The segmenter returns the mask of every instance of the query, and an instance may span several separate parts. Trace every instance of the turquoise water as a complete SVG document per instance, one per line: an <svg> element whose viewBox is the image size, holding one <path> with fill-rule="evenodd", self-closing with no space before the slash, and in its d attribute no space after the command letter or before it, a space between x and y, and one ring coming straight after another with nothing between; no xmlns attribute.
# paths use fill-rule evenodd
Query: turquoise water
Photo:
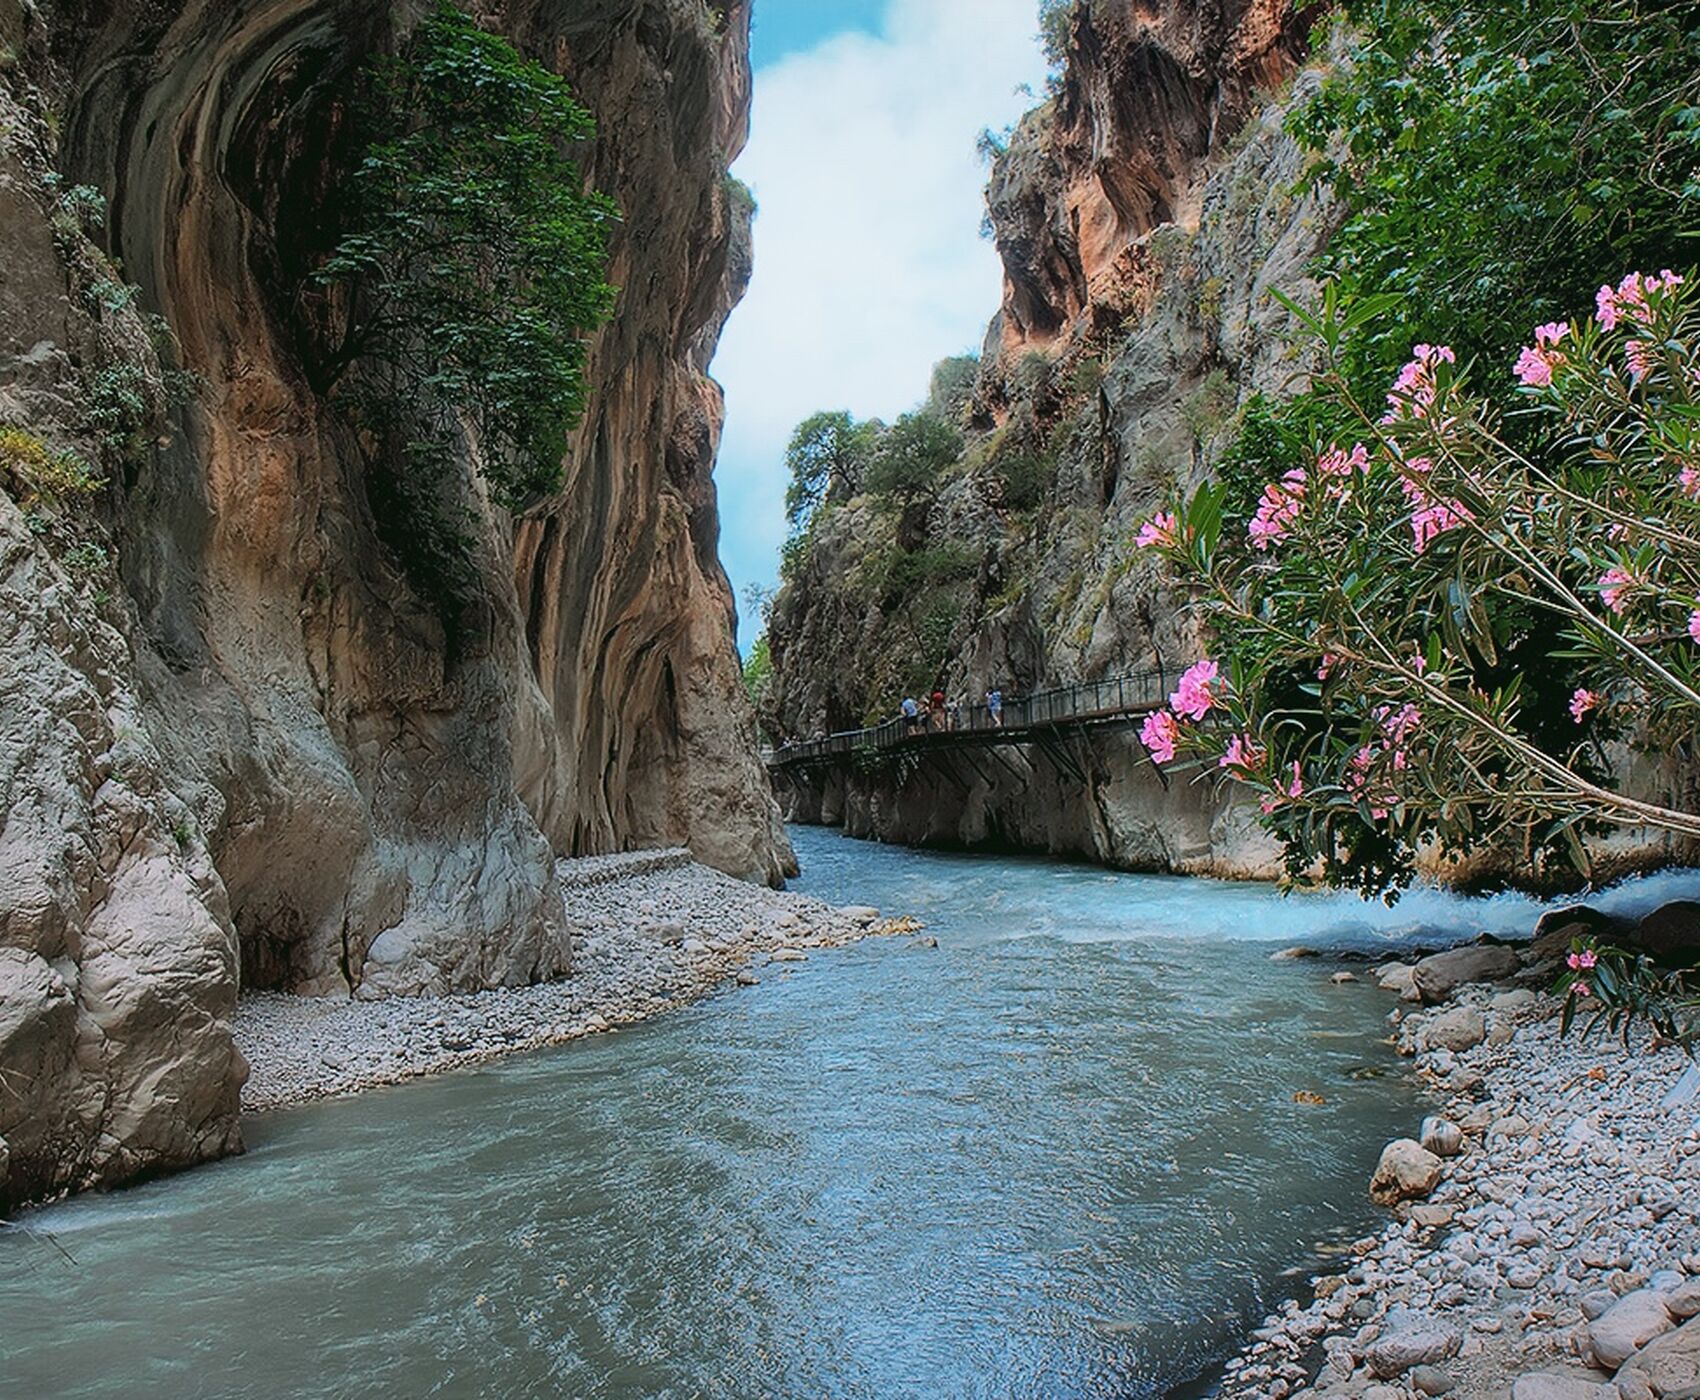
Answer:
<svg viewBox="0 0 1700 1400"><path fill-rule="evenodd" d="M1319 1243L1349 1237L1373 1222L1363 1185L1382 1141L1411 1127L1421 1109L1380 1038L1387 1000L1364 986L1331 987L1327 962L1270 962L1273 939L1333 947L1384 942L1410 923L1467 934L1502 910L1436 896L1389 917L1350 901L1283 902L1261 888L1129 876L1031 861L914 853L802 829L803 889L925 917L938 948L900 937L822 953L652 1024L497 1065L251 1121L248 1155L161 1182L56 1206L0 1233L0 1394L26 1396L1046 1397L1160 1397L1205 1369L1280 1297Z"/></svg>

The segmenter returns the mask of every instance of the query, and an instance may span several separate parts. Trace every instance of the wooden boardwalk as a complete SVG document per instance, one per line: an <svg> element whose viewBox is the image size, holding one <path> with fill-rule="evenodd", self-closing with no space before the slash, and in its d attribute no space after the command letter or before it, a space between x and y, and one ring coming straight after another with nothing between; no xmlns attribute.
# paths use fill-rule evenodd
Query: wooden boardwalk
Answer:
<svg viewBox="0 0 1700 1400"><path fill-rule="evenodd" d="M1171 680L1161 667L1110 678L1041 691L1004 701L1001 725L983 703L958 710L954 724L937 729L897 718L873 727L843 731L817 739L791 743L763 752L763 760L777 774L833 765L856 758L872 759L920 756L931 752L1020 745L1040 745L1071 770L1079 771L1066 742L1072 734L1135 724L1167 701Z"/></svg>

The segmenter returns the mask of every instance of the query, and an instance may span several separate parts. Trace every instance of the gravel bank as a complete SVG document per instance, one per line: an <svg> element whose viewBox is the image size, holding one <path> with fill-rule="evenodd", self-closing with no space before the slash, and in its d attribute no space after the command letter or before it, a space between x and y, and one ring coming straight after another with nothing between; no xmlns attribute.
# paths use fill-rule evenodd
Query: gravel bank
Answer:
<svg viewBox="0 0 1700 1400"><path fill-rule="evenodd" d="M1389 1014L1400 1048L1435 1095L1435 1114L1384 1152L1372 1194L1393 1207L1383 1231L1355 1242L1346 1272L1316 1278L1314 1302L1291 1302L1261 1329L1228 1369L1218 1394L1224 1397L1356 1397L1367 1400L1446 1394L1471 1400L1675 1400L1700 1396L1700 1077L1679 1049L1559 1038L1556 1001L1544 993L1554 969L1530 952L1475 948L1454 953L1452 972L1500 978L1445 988L1452 975L1427 979L1445 1000L1420 1007L1424 965L1379 969L1382 986L1405 999Z"/></svg>
<svg viewBox="0 0 1700 1400"><path fill-rule="evenodd" d="M236 1019L237 1044L253 1069L241 1097L245 1111L273 1109L434 1073L631 1024L704 995L728 979L753 986L769 963L802 963L811 949L840 945L868 935L912 932L920 927L912 919L882 921L872 908L839 908L807 896L752 885L694 863L684 851L650 851L558 863L566 914L576 927L573 976L556 982L452 996L365 1001L256 993L243 997Z"/></svg>

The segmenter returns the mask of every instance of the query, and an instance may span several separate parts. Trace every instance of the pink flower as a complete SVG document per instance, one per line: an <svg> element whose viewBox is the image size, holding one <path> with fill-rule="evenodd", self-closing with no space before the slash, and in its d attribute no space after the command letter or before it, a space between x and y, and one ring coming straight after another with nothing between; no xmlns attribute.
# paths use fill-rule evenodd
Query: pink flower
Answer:
<svg viewBox="0 0 1700 1400"><path fill-rule="evenodd" d="M1278 780L1274 783L1272 791L1260 800L1260 809L1266 815L1272 814L1284 801L1300 797L1305 790L1299 760L1294 760L1291 765L1291 781L1284 785Z"/></svg>
<svg viewBox="0 0 1700 1400"><path fill-rule="evenodd" d="M1468 510L1460 505L1431 501L1413 514L1411 521L1415 552L1421 555L1433 540L1442 534L1474 518Z"/></svg>
<svg viewBox="0 0 1700 1400"><path fill-rule="evenodd" d="M1287 472L1280 483L1271 483L1265 487L1253 520L1248 525L1248 536L1256 549L1264 550L1287 534L1289 523L1298 517L1306 494L1307 476L1302 469L1295 468Z"/></svg>
<svg viewBox="0 0 1700 1400"><path fill-rule="evenodd" d="M1450 347L1418 344L1413 347L1412 358L1399 372L1387 397L1389 412L1382 421L1388 423L1396 420L1404 411L1417 418L1425 417L1436 396L1435 368L1439 363L1456 364L1456 355Z"/></svg>
<svg viewBox="0 0 1700 1400"><path fill-rule="evenodd" d="M1225 751L1219 761L1219 768L1236 768L1246 772L1259 766L1267 755L1249 736L1235 735L1230 739Z"/></svg>
<svg viewBox="0 0 1700 1400"><path fill-rule="evenodd" d="M1384 732L1388 735L1390 742L1396 745L1403 743L1408 736L1421 726L1422 719L1421 712L1414 704L1406 703L1396 712L1391 712L1389 707L1382 707L1381 721Z"/></svg>
<svg viewBox="0 0 1700 1400"><path fill-rule="evenodd" d="M1700 610L1693 611L1688 622L1688 631L1690 636L1695 642L1700 643Z"/></svg>
<svg viewBox="0 0 1700 1400"><path fill-rule="evenodd" d="M1141 526L1136 541L1136 547L1143 549L1155 546L1171 546L1178 542L1178 520L1173 512L1159 512Z"/></svg>
<svg viewBox="0 0 1700 1400"><path fill-rule="evenodd" d="M1700 500L1700 469L1690 465L1682 468L1679 473L1678 480L1679 486L1683 493L1696 500Z"/></svg>
<svg viewBox="0 0 1700 1400"><path fill-rule="evenodd" d="M1575 723L1580 725L1588 713L1599 706L1600 696L1580 686L1575 691L1569 703L1569 711Z"/></svg>
<svg viewBox="0 0 1700 1400"><path fill-rule="evenodd" d="M1513 370L1526 387L1547 387L1552 381L1553 368L1564 358L1554 349L1570 330L1566 323L1551 322L1535 328L1535 347L1523 347Z"/></svg>
<svg viewBox="0 0 1700 1400"><path fill-rule="evenodd" d="M1625 344L1624 351L1626 366L1631 377L1638 379L1646 376L1653 366L1652 352L1654 348L1651 343L1632 339Z"/></svg>
<svg viewBox="0 0 1700 1400"><path fill-rule="evenodd" d="M1333 653L1325 652L1322 657L1316 673L1318 680L1327 680L1339 658Z"/></svg>
<svg viewBox="0 0 1700 1400"><path fill-rule="evenodd" d="M1168 710L1159 710L1147 715L1141 727L1140 736L1142 742L1155 762L1166 765L1175 759L1175 745L1180 732L1174 716Z"/></svg>
<svg viewBox="0 0 1700 1400"><path fill-rule="evenodd" d="M1649 293L1667 293L1682 285L1684 279L1667 268L1657 276L1632 272L1626 275L1615 289L1603 284L1596 295L1596 321L1607 332L1614 330L1622 319L1628 319L1642 325L1648 324L1653 316L1647 298Z"/></svg>
<svg viewBox="0 0 1700 1400"><path fill-rule="evenodd" d="M1590 949L1570 953L1567 958L1567 966L1573 970L1586 970L1593 969L1597 962L1597 955L1595 951Z"/></svg>
<svg viewBox="0 0 1700 1400"><path fill-rule="evenodd" d="M1593 994L1590 984L1584 980L1578 979L1572 985L1572 991L1579 997L1591 997Z"/></svg>
<svg viewBox="0 0 1700 1400"><path fill-rule="evenodd" d="M1209 687L1218 679L1218 666L1213 660L1205 659L1194 664L1183 674L1178 689L1170 696L1170 703L1177 714L1196 720L1203 719L1218 700Z"/></svg>
<svg viewBox="0 0 1700 1400"><path fill-rule="evenodd" d="M1638 584L1639 580L1621 567L1613 566L1603 574L1598 583L1602 600L1613 613L1622 614L1626 606L1625 595Z"/></svg>
<svg viewBox="0 0 1700 1400"><path fill-rule="evenodd" d="M1331 447L1318 458L1317 464L1319 472L1324 475L1346 477L1358 472L1367 472L1369 466L1367 450L1362 443L1356 443L1348 453L1336 445Z"/></svg>

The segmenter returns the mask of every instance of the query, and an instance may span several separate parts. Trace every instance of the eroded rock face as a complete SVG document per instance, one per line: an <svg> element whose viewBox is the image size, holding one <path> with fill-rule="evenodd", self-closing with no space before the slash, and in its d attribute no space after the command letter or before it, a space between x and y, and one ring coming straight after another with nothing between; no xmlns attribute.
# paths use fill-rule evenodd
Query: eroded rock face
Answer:
<svg viewBox="0 0 1700 1400"><path fill-rule="evenodd" d="M85 508L117 567L74 579L62 567L72 537L20 513L28 489L0 479L0 557L19 606L0 623L0 693L6 694L0 897L0 1122L6 1202L197 1160L233 1148L239 1065L227 1027L238 984L363 997L526 983L567 971L571 936L553 877L554 856L677 843L727 872L772 881L794 865L763 773L735 656L731 594L718 564L712 467L722 407L705 365L748 275L748 214L725 180L748 118L748 5L672 0L517 0L477 5L478 18L568 77L600 126L584 168L626 211L610 252L621 306L591 351L591 399L559 497L516 523L463 474L477 583L473 605L453 624L423 598L386 539L359 443L317 383L295 296L350 149L345 112L355 73L375 53L395 46L423 7L316 0L175 0L144 6L0 4L0 39L16 57L0 78L0 420L100 459L90 406L92 375L111 365L132 373L155 426L111 466L108 493ZM203 378L192 404L166 417L161 354L140 313L162 315L182 360ZM106 195L102 256L75 229L49 177ZM121 271L141 288L135 306L104 303L93 286ZM62 112L62 142L42 116Z"/></svg>
<svg viewBox="0 0 1700 1400"><path fill-rule="evenodd" d="M1027 119L993 174L987 199L1005 272L1003 307L995 329L996 348L1004 355L1051 347L1060 335L1078 335L1082 318L1111 327L1148 297L1157 276L1141 240L1162 224L1197 226L1204 162L1248 119L1258 89L1269 90L1294 69L1305 53L1309 31L1326 4L1295 5L1289 0L1240 0L1224 5L1202 5L1193 0L1164 0L1156 5L1122 0L1101 0L1074 10L1069 63L1056 99Z"/></svg>

